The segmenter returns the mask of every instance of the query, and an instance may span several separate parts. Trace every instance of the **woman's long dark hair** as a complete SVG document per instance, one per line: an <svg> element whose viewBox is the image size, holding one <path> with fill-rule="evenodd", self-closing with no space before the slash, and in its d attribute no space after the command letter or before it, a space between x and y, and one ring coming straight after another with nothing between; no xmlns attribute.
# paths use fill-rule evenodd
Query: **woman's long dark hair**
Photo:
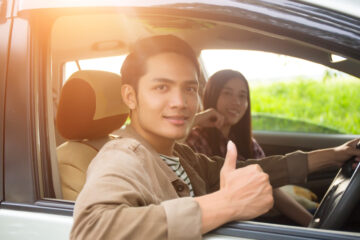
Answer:
<svg viewBox="0 0 360 240"><path fill-rule="evenodd" d="M240 154L246 159L254 157L253 148L252 137L251 114L250 95L248 83L245 77L239 72L233 70L226 69L217 72L210 77L206 85L203 100L204 109L212 108L216 109L218 99L222 90L228 81L232 79L237 79L244 82L246 86L248 93L248 106L243 117L241 118L239 122L232 126L230 130L229 138L234 142L237 147L238 154ZM208 140L209 144L213 151L214 155L222 155L220 151L219 141L221 132L215 128L208 128L205 130L209 133L210 137Z"/></svg>

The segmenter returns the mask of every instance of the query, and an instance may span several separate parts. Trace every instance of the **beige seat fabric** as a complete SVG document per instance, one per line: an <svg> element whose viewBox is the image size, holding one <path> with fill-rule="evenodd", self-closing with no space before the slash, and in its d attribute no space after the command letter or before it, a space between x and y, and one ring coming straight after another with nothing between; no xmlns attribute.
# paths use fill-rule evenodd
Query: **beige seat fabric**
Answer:
<svg viewBox="0 0 360 240"><path fill-rule="evenodd" d="M88 166L91 161L95 156L97 154L97 150L83 143L74 141L68 141L61 145L57 148L57 152L58 162L61 179L61 188L64 199L71 200L75 200L77 196L85 182L86 178L86 170Z"/></svg>
<svg viewBox="0 0 360 240"><path fill-rule="evenodd" d="M121 79L119 75L110 72L87 70L75 72L66 82L61 91L59 105L56 120L56 124L59 134L69 140L57 147L57 154L63 199L74 201L85 183L87 167L98 151L112 137L108 135L113 131L121 127L126 120L129 112L127 107L122 101L120 92L121 88Z"/></svg>

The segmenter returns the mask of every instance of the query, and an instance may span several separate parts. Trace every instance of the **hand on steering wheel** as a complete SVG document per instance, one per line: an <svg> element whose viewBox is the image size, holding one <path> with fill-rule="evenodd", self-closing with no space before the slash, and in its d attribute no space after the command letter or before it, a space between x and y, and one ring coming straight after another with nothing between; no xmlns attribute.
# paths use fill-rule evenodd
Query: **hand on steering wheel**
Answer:
<svg viewBox="0 0 360 240"><path fill-rule="evenodd" d="M360 169L356 158L354 156L346 162L339 171L333 181L321 202L308 227L328 229L340 229L350 215L352 211L358 203L360 199ZM360 149L360 142L356 144L356 148Z"/></svg>

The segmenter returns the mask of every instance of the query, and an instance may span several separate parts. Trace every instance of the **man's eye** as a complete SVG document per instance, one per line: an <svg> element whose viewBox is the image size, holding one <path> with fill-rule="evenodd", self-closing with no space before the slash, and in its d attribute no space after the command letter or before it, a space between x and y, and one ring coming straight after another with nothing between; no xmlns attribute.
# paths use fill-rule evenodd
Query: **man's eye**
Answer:
<svg viewBox="0 0 360 240"><path fill-rule="evenodd" d="M189 92L195 92L193 93L197 92L197 88L195 87L187 87L186 91L187 90Z"/></svg>
<svg viewBox="0 0 360 240"><path fill-rule="evenodd" d="M165 85L159 85L155 87L156 90L163 91L167 90L167 86Z"/></svg>

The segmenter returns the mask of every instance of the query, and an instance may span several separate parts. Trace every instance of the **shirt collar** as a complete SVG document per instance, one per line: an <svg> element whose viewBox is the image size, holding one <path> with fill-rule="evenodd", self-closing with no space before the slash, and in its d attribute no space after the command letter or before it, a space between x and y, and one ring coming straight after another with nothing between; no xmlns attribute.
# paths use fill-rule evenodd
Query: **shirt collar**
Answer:
<svg viewBox="0 0 360 240"><path fill-rule="evenodd" d="M155 157L156 161L167 176L171 182L175 181L179 179L178 177L168 165L161 159L159 154L141 135L136 132L134 128L130 125L126 125L124 129L119 133L119 137L123 137L135 139L136 140L142 145Z"/></svg>

